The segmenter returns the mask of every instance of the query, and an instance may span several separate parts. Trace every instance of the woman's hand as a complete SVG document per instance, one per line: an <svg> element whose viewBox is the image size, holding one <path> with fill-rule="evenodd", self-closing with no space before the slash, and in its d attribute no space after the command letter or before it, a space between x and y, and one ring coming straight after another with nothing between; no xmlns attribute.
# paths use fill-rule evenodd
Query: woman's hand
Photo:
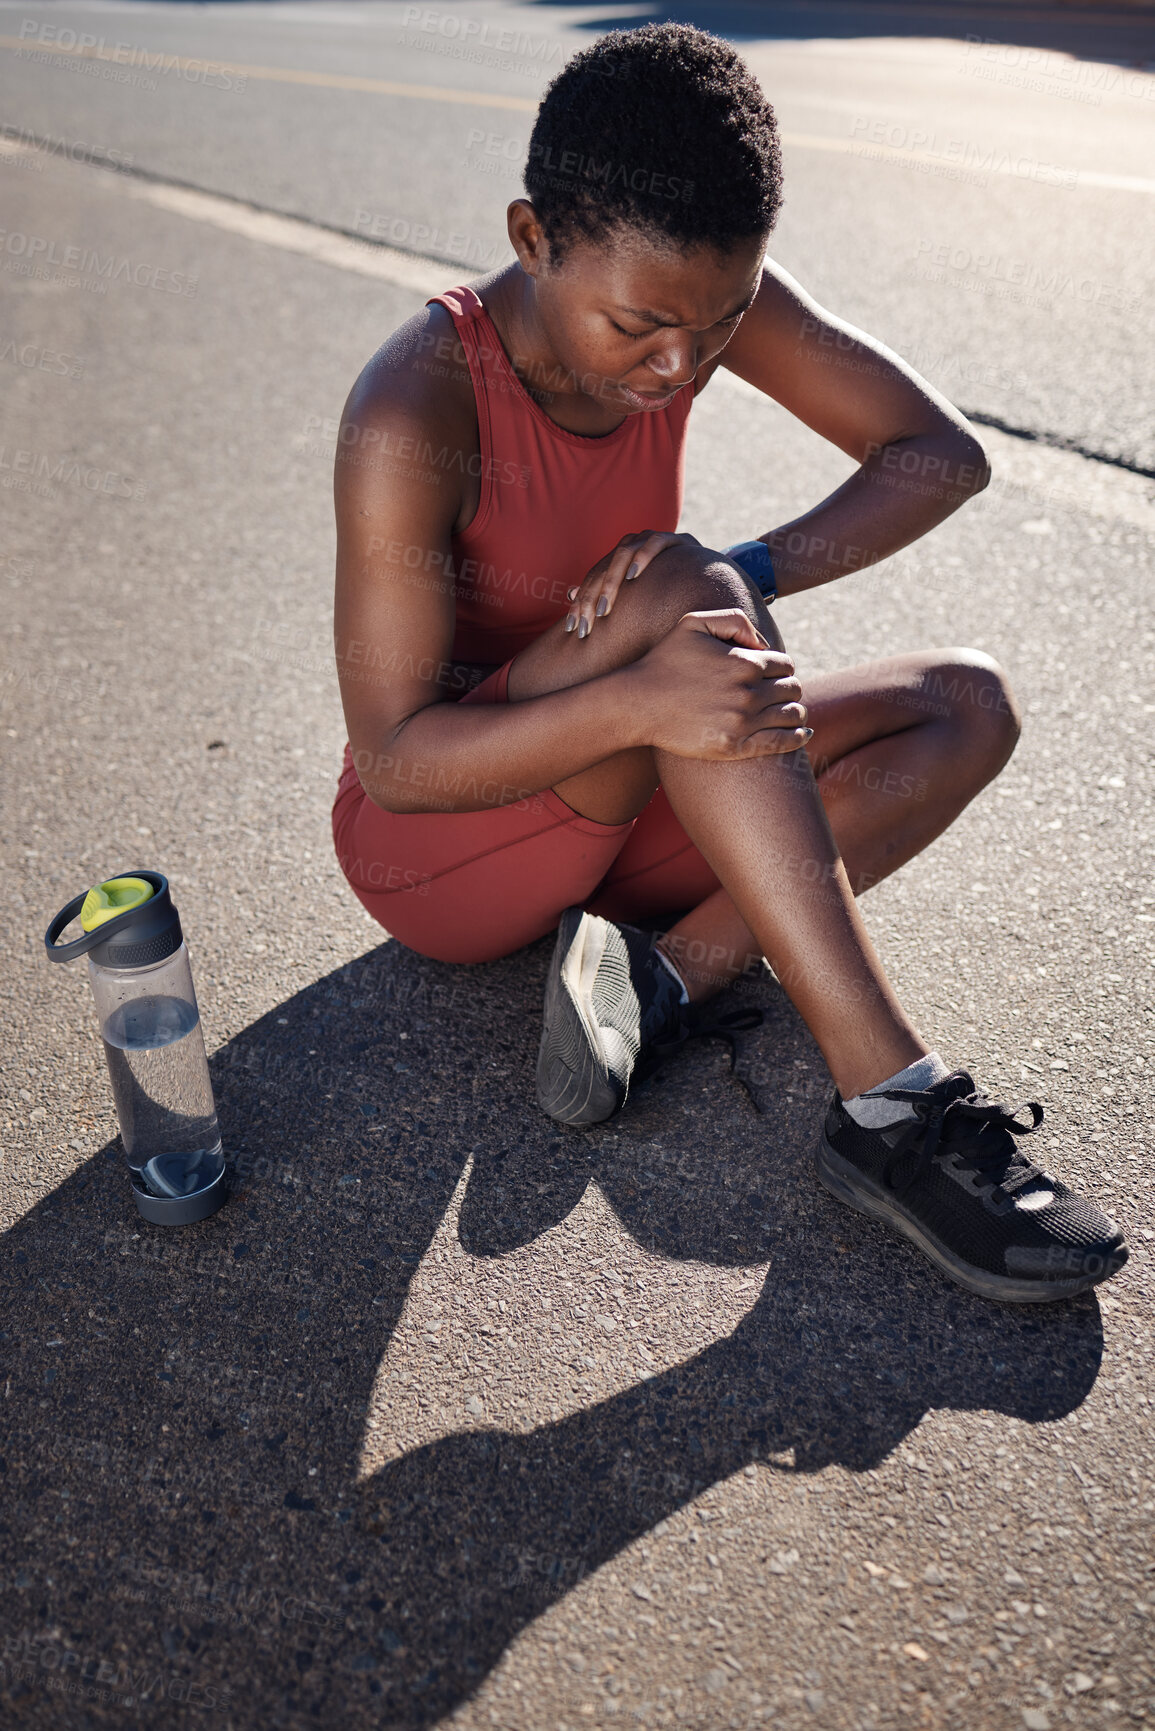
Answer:
<svg viewBox="0 0 1155 1731"><path fill-rule="evenodd" d="M676 544L701 545L691 534L657 531L643 531L624 535L615 549L598 561L581 583L568 591L567 598L572 605L566 620L566 631L576 631L581 639L588 635L596 619L609 614L623 582L634 580L659 553Z"/></svg>
<svg viewBox="0 0 1155 1731"><path fill-rule="evenodd" d="M736 608L688 613L638 661L624 671L630 679L647 743L682 757L726 761L793 752L805 746L812 736L791 657L773 649L744 612Z"/></svg>

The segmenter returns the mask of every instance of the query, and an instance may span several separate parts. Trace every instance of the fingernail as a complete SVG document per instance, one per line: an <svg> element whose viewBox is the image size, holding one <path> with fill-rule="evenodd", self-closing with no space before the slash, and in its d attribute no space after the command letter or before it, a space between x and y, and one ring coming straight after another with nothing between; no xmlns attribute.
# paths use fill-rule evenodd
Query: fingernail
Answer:
<svg viewBox="0 0 1155 1731"><path fill-rule="evenodd" d="M584 638L589 634L590 628L590 623L584 616L581 620L578 630L579 640Z"/></svg>
<svg viewBox="0 0 1155 1731"><path fill-rule="evenodd" d="M633 580L638 574L640 568L636 561L631 564L626 573L626 581Z"/></svg>
<svg viewBox="0 0 1155 1731"><path fill-rule="evenodd" d="M804 737L804 743L808 743L814 736L814 728L806 727L800 730Z"/></svg>
<svg viewBox="0 0 1155 1731"><path fill-rule="evenodd" d="M577 591L576 586L567 590L567 601L572 602L576 599Z"/></svg>
<svg viewBox="0 0 1155 1731"><path fill-rule="evenodd" d="M609 607L609 601L607 596L603 595L598 600L595 610L595 616L600 617L604 616Z"/></svg>
<svg viewBox="0 0 1155 1731"><path fill-rule="evenodd" d="M578 626L578 620L576 615L571 614L566 617L565 628L567 634L571 632Z"/></svg>

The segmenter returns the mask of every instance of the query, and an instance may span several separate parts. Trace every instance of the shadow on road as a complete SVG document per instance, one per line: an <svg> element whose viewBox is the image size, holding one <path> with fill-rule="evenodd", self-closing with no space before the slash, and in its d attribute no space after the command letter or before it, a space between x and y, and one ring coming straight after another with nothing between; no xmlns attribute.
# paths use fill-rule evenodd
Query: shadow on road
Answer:
<svg viewBox="0 0 1155 1731"><path fill-rule="evenodd" d="M596 34L666 21L690 23L736 42L786 40L861 40L876 37L966 41L1044 50L1090 60L1140 67L1155 57L1155 11L1147 7L1110 6L1091 0L1084 6L1048 3L1002 5L986 0L933 0L928 6L917 0L692 0L674 0L647 13L642 5L625 17L613 8L601 16L566 20L569 27ZM533 8L571 7L571 0L527 0ZM1028 59L1019 63L1020 72L1039 74L1038 62Z"/></svg>
<svg viewBox="0 0 1155 1731"><path fill-rule="evenodd" d="M1081 5L1062 0L1016 0L1005 6L998 0L877 0L694 0L670 3L647 12L642 4L623 15L621 8L610 8L603 16L565 19L565 27L597 35L654 22L688 22L735 41L800 40L859 40L874 37L969 41L1051 51L1097 62L1142 68L1155 58L1155 5L1123 0L1117 5L1090 0ZM563 8L572 15L574 0L520 0L525 10ZM1021 73L1037 75L1040 69L1032 59L1018 63ZM178 9L203 4L203 0L163 0Z"/></svg>
<svg viewBox="0 0 1155 1731"><path fill-rule="evenodd" d="M632 1107L617 1137L559 1134L532 1105L532 1058L547 943L483 970L447 969L389 944L310 987L232 1041L213 1060L223 1122L237 1165L237 1194L203 1226L166 1232L135 1217L115 1149L105 1149L17 1224L0 1249L7 1298L2 1696L22 1726L205 1723L204 1709L224 1709L231 1726L429 1727L475 1689L518 1632L590 1573L706 1487L758 1458L780 1472L873 1467L934 1408L989 1408L1030 1421L1055 1420L1086 1399L1103 1345L1094 1298L1023 1313L984 1304L948 1287L909 1250L830 1202L807 1175L808 1150L823 1089L804 1028L768 986L768 1025L744 1047L739 1068L776 1109L761 1119L702 1049ZM679 1367L528 1435L486 1431L447 1436L355 1482L367 1400L407 1290L472 1152L476 1163L459 1230L474 1255L496 1255L563 1218L595 1175L627 1230L661 1255L771 1266L761 1297L736 1330Z"/></svg>

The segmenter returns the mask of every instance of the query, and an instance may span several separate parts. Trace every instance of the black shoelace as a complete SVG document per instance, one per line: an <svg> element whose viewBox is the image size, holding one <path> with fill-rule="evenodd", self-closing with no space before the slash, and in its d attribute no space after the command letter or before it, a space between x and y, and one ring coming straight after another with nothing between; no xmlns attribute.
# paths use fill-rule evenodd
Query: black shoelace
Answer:
<svg viewBox="0 0 1155 1731"><path fill-rule="evenodd" d="M639 1081L651 1074L691 1038L719 1038L728 1045L730 1054L730 1071L734 1073L737 1054L736 1035L763 1025L764 1011L755 1007L737 1008L712 1016L707 1012L695 1012L693 1006L677 1003L667 1024L656 1038L646 1043L648 1062L643 1062L637 1074ZM760 1112L761 1107L751 1092L751 1098Z"/></svg>
<svg viewBox="0 0 1155 1731"><path fill-rule="evenodd" d="M916 1115L899 1137L883 1174L886 1185L902 1196L928 1168L937 1151L953 1152L960 1166L990 1180L990 1199L999 1203L1044 1175L1044 1170L1020 1155L1013 1139L1033 1133L1043 1123L1043 1105L1033 1100L1014 1107L990 1099L983 1091L974 1089L970 1077L960 1070L929 1091L896 1089L877 1092L871 1096L909 1103ZM899 1187L894 1178L898 1168L910 1153L917 1156L912 1172ZM951 1096L944 1091L946 1082L970 1085L972 1092ZM1017 1115L1023 1108L1030 1111L1032 1123L1021 1124ZM978 1133L968 1134L968 1125L979 1124Z"/></svg>
<svg viewBox="0 0 1155 1731"><path fill-rule="evenodd" d="M736 1008L713 1015L703 1012L699 1018L686 1016L684 1012L689 1007L683 1006L683 1023L685 1030L681 1038L714 1038L722 1040L729 1047L730 1071L739 1080L757 1111L762 1114L765 1110L746 1081L736 1070L736 1061L738 1054L737 1035L760 1027L765 1021L764 1011L754 1006Z"/></svg>

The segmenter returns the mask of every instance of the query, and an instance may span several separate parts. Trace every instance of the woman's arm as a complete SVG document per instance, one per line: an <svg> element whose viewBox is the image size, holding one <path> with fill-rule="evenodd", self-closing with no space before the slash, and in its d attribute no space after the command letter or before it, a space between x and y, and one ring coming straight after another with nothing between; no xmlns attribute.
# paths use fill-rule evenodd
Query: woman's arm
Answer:
<svg viewBox="0 0 1155 1731"><path fill-rule="evenodd" d="M468 705L445 701L454 690L451 657L455 626L455 581L450 547L454 525L473 508L463 489L471 464L443 461L445 451L469 455L478 448L473 394L435 393L418 366L425 324L441 309L430 309L395 336L361 375L345 407L335 469L337 541L335 648L344 712L359 777L369 797L389 812L463 811L512 802L579 773L616 751L637 744L638 718L624 670L517 705Z"/></svg>
<svg viewBox="0 0 1155 1731"><path fill-rule="evenodd" d="M990 470L984 449L961 413L886 347L819 307L783 269L767 262L757 298L720 357L720 364L763 391L861 465L857 472L811 511L760 536L772 551L779 595L810 588L881 560L925 534L988 484Z"/></svg>

